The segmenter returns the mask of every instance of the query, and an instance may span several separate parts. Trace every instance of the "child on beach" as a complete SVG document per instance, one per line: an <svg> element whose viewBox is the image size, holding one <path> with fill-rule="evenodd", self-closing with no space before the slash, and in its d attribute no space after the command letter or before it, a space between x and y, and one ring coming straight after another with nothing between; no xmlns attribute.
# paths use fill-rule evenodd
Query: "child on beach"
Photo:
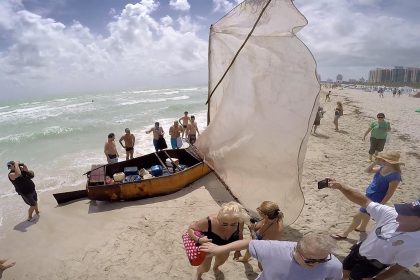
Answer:
<svg viewBox="0 0 420 280"><path fill-rule="evenodd" d="M335 131L339 131L338 124L338 120L343 114L343 106L341 102L337 102L337 106L335 110L335 114L333 124L334 122L335 127Z"/></svg>
<svg viewBox="0 0 420 280"><path fill-rule="evenodd" d="M235 202L229 202L222 205L218 213L209 216L193 223L189 226L188 233L192 240L199 244L203 244L209 242L219 245L225 245L235 241L243 239L243 229L244 223L249 221L249 217L243 207L239 204ZM209 272L213 256L208 255L203 262L197 269L194 279L200 279L204 272ZM229 252L215 256L215 262L213 266L213 270L215 274L219 273L219 267L225 263L229 256ZM240 252L236 251L233 259L236 259L240 257ZM203 236L196 236L195 231L203 233Z"/></svg>
<svg viewBox="0 0 420 280"><path fill-rule="evenodd" d="M379 153L375 160L365 171L368 173L373 173L375 174L372 181L369 185L366 191L366 196L372 201L382 204L386 204L392 196L397 188L401 180L401 172L400 165L404 164L398 160L401 158L399 152L392 151L385 153ZM365 208L360 208L358 213L353 218L352 222L342 234L331 234L332 237L337 240L342 240L347 238L348 234L354 230L361 232L365 232L368 223L371 217L367 213Z"/></svg>

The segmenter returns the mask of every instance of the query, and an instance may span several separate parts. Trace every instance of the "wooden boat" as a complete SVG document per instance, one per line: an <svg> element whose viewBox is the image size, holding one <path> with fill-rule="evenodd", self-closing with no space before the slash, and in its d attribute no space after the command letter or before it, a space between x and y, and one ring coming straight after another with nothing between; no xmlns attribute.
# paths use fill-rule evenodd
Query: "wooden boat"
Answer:
<svg viewBox="0 0 420 280"><path fill-rule="evenodd" d="M63 203L86 196L91 200L106 201L118 201L133 200L164 195L176 192L207 174L212 170L197 156L192 149L176 149L174 150L165 150L145 155L129 160L116 163L98 166L93 164L92 170L86 173L87 177L86 190L57 194L54 195L58 203ZM106 184L106 175L112 178L114 173L124 172L124 168L129 167L137 167L139 170L143 168L147 170L154 165L159 165L163 166L164 174L158 177L153 177L149 179L143 179L138 182L114 182L110 184ZM179 162L178 166L168 158L176 158ZM172 163L170 167L166 167L166 160ZM186 166L182 170L179 166Z"/></svg>

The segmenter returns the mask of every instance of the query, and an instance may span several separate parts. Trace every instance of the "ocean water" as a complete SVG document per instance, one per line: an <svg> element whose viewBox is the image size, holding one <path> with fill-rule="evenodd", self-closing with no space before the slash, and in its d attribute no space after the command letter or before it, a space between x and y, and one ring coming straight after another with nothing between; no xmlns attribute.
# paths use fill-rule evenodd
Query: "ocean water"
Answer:
<svg viewBox="0 0 420 280"><path fill-rule="evenodd" d="M4 164L0 172L0 239L3 226L7 224L13 224L14 220L21 221L26 218L27 206L16 192L7 177L8 172L6 164L9 160L18 160L25 163L29 169L35 172L35 182L38 193L69 187L80 189L85 186L86 178L83 174L90 169L91 164L107 163L103 150L104 145L110 132L114 132L116 136L116 142L121 160L125 159L125 150L119 145L118 140L124 134L124 130L127 126L136 137L135 156L148 153L154 151L151 134L145 134L146 130L154 126L154 121L159 121L164 130L168 146L170 146L168 130L173 121L183 116L183 111L188 111L191 115L195 115L200 131L206 126L206 117L207 107L205 103L207 96L207 88L203 87L133 91L32 100L25 102L5 104L0 102L0 164ZM40 205L42 209L42 199Z"/></svg>

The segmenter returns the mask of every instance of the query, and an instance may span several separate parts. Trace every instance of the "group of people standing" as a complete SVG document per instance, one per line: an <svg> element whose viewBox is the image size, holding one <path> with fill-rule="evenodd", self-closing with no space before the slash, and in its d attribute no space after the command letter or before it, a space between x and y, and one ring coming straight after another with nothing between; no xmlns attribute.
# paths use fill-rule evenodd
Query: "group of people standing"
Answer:
<svg viewBox="0 0 420 280"><path fill-rule="evenodd" d="M283 228L283 215L277 204L266 200L256 209L262 220L255 224L241 205L235 202L230 202L222 205L218 213L209 216L191 224L188 230L189 237L196 242L199 250L208 254L195 272L194 279L201 279L202 275L210 270L211 264L214 257L213 271L216 275L220 273L220 266L226 262L229 256L229 252L234 251L233 259L237 261L246 262L252 257L258 261L261 272L257 279L261 280L284 279L292 280L311 279L326 279L330 280L349 279L357 280L368 279L387 279L412 266L420 261L420 204L420 200L409 203L395 204L394 208L382 204L388 201L400 181L399 162L399 156L395 153L379 154L375 163L380 169L373 168L373 164L368 168L370 172L376 172L373 182L369 185L366 195L331 178L327 181L329 188L338 190L348 199L359 206L366 217L361 217L358 223L353 222L349 228L355 229L360 222L371 217L377 222L364 241L359 242L352 246L349 253L344 259L342 264L332 252L336 247L336 240L346 239L344 235L329 235L321 233L307 233L297 242L281 240ZM243 230L247 223L252 239L244 239ZM384 190L384 181L390 184L389 190ZM366 231L365 225L361 225L358 231ZM240 250L247 250L242 258Z"/></svg>
<svg viewBox="0 0 420 280"><path fill-rule="evenodd" d="M194 116L188 116L188 112L186 110L183 117L173 123L169 130L170 140L172 149L177 149L182 147L184 139L192 146L200 133ZM165 137L164 139L165 130L161 127L159 122L155 122L154 126L145 132L146 134L153 133L153 145L156 152L167 148ZM104 152L108 163L114 163L118 162L119 154L115 142L115 133L110 133L104 147ZM119 140L119 142L126 151L126 160L132 159L134 156L134 148L136 139L134 135L131 133L129 128L125 128L125 133ZM189 138L183 138L185 134Z"/></svg>

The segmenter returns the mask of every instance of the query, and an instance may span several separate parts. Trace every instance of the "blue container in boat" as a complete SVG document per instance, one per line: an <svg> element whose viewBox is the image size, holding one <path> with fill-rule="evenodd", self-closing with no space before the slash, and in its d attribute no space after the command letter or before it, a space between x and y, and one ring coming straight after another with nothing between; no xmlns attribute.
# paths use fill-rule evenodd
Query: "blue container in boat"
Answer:
<svg viewBox="0 0 420 280"><path fill-rule="evenodd" d="M150 170L151 175L152 175L156 177L161 176L163 173L163 169L161 165L155 165L151 167L151 172Z"/></svg>
<svg viewBox="0 0 420 280"><path fill-rule="evenodd" d="M126 167L124 168L124 172L126 176L134 175L138 175L138 167L136 166L132 166L134 167Z"/></svg>

